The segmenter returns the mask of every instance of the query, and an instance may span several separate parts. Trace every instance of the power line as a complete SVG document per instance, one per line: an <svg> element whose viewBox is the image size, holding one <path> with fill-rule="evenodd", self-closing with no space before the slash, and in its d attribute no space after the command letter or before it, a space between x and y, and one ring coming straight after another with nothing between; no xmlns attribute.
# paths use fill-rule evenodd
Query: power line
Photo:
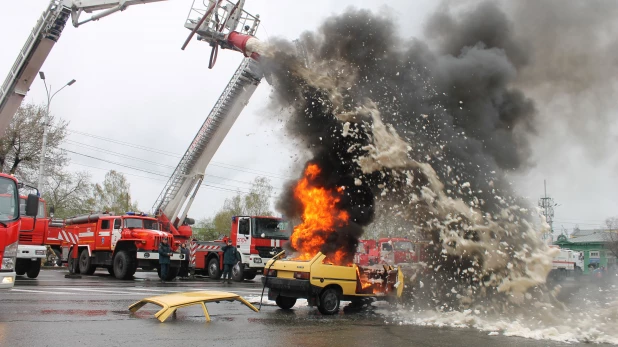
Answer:
<svg viewBox="0 0 618 347"><path fill-rule="evenodd" d="M183 158L180 154L149 147L113 139L106 138L101 136L87 133L67 128L66 130L76 134L93 138L121 145L146 151L178 158ZM243 171L250 173L281 179L291 180L295 178L270 172L248 168L227 163L212 161L210 165L222 167L222 168Z"/></svg>
<svg viewBox="0 0 618 347"><path fill-rule="evenodd" d="M73 151L63 148L61 149L73 154L79 155L106 162L113 164L144 172L168 178L172 175L170 174L163 174L149 171L144 169L138 168L124 164L119 163L110 161L105 159L96 157ZM205 177L209 177L221 179L228 181L231 181L249 185L253 185L253 182L242 181L216 175L206 174ZM218 183L217 184L224 185L226 184ZM235 185L231 187L236 187Z"/></svg>
<svg viewBox="0 0 618 347"><path fill-rule="evenodd" d="M215 185L207 183L202 183L201 186L218 190L246 195L252 193L243 191L239 189L235 190L227 188L215 186ZM142 176L117 170L114 171L127 175L139 177L152 180L161 182L165 182L167 180L152 177ZM80 163L73 163L76 165L107 171L108 169L88 165ZM271 194L270 197L276 197L276 194ZM236 186L229 186L232 187Z"/></svg>

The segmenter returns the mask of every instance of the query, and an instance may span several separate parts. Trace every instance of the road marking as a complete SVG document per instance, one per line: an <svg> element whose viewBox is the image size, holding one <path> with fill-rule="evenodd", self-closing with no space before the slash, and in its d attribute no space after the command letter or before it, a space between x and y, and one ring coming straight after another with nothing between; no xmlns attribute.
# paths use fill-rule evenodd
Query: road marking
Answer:
<svg viewBox="0 0 618 347"><path fill-rule="evenodd" d="M47 294L73 294L75 293L62 292L58 292L54 291L54 292L41 291L37 290L33 290L19 289L13 288L7 293L18 292L26 292L24 293L23 294L28 293ZM17 294L21 294L23 293L15 293Z"/></svg>

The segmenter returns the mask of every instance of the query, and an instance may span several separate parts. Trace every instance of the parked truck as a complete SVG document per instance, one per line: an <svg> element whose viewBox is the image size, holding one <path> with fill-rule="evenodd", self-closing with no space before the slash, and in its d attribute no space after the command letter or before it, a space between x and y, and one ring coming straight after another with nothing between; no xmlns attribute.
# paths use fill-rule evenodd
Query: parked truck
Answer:
<svg viewBox="0 0 618 347"><path fill-rule="evenodd" d="M583 273L584 263L584 256L583 252L575 251L567 249L558 248L556 245L551 248L556 248L560 251L554 257L552 261L552 271L550 272L550 276L557 277L562 277L570 275L578 275Z"/></svg>
<svg viewBox="0 0 618 347"><path fill-rule="evenodd" d="M18 182L16 178L6 174L0 173L0 289L8 289L13 287L15 282L19 237L21 225L20 202L18 188ZM31 194L27 196L24 211L26 216L36 217L38 210L39 199L37 195Z"/></svg>
<svg viewBox="0 0 618 347"><path fill-rule="evenodd" d="M174 235L161 230L159 220L142 213L129 212L124 215L114 215L105 213L79 216L65 220L65 231L79 237L78 250L78 271L83 274L92 275L98 267L106 268L110 274L119 279L132 279L137 268L148 270L157 269L160 275L158 246L164 236L168 239L174 253L171 257L171 262L168 276L163 280L172 280L177 276L181 261L185 257L177 250L179 242L174 240ZM71 266L71 245L63 242L63 258L68 260Z"/></svg>
<svg viewBox="0 0 618 347"><path fill-rule="evenodd" d="M255 278L257 274L262 272L265 263L275 255L282 251L283 244L289 239L291 232L288 222L276 217L252 216L233 216L232 220L230 236L233 246L237 248L241 255L241 264L232 268L232 279L238 281L249 280ZM206 275L213 279L220 279L223 269L223 253L220 249L226 245L227 238L213 241L198 241L191 245L196 273Z"/></svg>
<svg viewBox="0 0 618 347"><path fill-rule="evenodd" d="M39 198L39 203L36 218L26 215L27 196L20 195L20 206L21 226L19 234L19 241L16 266L15 271L18 276L28 275L26 276L33 279L38 277L41 267L41 262L47 257L47 249L46 244L49 224L50 220L46 214L46 204L44 200ZM29 186L24 186L28 188L34 188Z"/></svg>

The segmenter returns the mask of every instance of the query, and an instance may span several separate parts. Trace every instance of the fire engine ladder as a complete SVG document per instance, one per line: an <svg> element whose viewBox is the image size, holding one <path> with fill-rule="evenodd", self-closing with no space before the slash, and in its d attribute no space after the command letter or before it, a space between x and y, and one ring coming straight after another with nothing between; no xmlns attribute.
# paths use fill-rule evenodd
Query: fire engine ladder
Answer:
<svg viewBox="0 0 618 347"><path fill-rule="evenodd" d="M62 6L62 0L51 0L47 9L42 15L33 29L20 52L8 75L0 88L0 134L4 133L37 75L40 69L54 45L58 40L71 13L70 9Z"/></svg>
<svg viewBox="0 0 618 347"><path fill-rule="evenodd" d="M153 212L157 214L164 213L176 227L182 225L187 215L188 211L203 180L207 166L225 137L244 108L260 82L263 75L256 61L250 58L244 58L190 145L153 206Z"/></svg>

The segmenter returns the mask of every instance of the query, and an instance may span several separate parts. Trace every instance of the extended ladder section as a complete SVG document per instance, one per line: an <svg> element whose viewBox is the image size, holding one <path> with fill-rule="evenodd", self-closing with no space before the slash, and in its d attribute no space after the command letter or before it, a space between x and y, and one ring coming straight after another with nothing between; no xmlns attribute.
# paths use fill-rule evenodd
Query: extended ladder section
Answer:
<svg viewBox="0 0 618 347"><path fill-rule="evenodd" d="M154 205L152 210L157 214L164 213L175 227L182 225L186 217L188 211L203 180L206 168L219 147L259 84L263 75L258 63L250 58L244 58L187 150Z"/></svg>
<svg viewBox="0 0 618 347"><path fill-rule="evenodd" d="M58 40L71 14L71 10L61 5L62 0L52 0L46 11L42 15L33 29L0 89L0 134L3 134L7 128L47 57L54 45Z"/></svg>

